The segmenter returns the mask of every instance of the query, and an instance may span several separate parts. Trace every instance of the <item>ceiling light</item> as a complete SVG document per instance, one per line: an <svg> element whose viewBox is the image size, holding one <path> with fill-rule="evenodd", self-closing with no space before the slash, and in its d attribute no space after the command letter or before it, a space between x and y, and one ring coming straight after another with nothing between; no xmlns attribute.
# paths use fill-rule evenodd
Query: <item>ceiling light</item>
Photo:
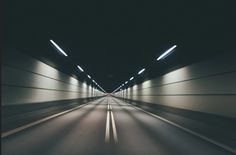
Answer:
<svg viewBox="0 0 236 155"><path fill-rule="evenodd" d="M86 76L90 79L91 79L91 76L89 75Z"/></svg>
<svg viewBox="0 0 236 155"><path fill-rule="evenodd" d="M78 64L77 66L81 72L85 72L84 71Z"/></svg>
<svg viewBox="0 0 236 155"><path fill-rule="evenodd" d="M127 81L124 83L127 84L129 82Z"/></svg>
<svg viewBox="0 0 236 155"><path fill-rule="evenodd" d="M57 50L65 56L68 56L56 43L52 40L49 41L57 48Z"/></svg>
<svg viewBox="0 0 236 155"><path fill-rule="evenodd" d="M163 59L173 52L173 49L177 47L175 44L174 46L173 46L161 55L156 59L158 60Z"/></svg>
<svg viewBox="0 0 236 155"><path fill-rule="evenodd" d="M134 77L131 77L130 80L134 79Z"/></svg>
<svg viewBox="0 0 236 155"><path fill-rule="evenodd" d="M145 68L144 68L137 73L140 74L144 72L145 70Z"/></svg>

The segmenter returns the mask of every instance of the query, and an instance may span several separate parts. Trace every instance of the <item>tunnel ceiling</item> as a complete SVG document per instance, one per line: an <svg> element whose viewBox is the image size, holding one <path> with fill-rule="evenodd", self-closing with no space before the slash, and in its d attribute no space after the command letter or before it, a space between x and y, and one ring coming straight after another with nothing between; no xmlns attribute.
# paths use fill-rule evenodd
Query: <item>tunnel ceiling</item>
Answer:
<svg viewBox="0 0 236 155"><path fill-rule="evenodd" d="M71 1L59 0L8 0L5 1L4 22L4 39L6 47L13 47L37 57L61 70L72 74L76 70L70 65L78 64L100 84L103 88L109 92L113 90L122 83L138 72L141 68L146 66L150 67L150 73L154 73L158 74L163 72L163 68L169 69L179 65L184 65L184 61L190 63L205 57L232 51L235 41L235 10L234 5L224 1L221 3L217 1L204 1L204 3L200 3L173 1L155 1L151 2L145 1L83 1L75 0ZM175 53L165 60L165 64L161 64L155 63L155 59L163 52L174 44L179 45ZM62 49L68 54L69 59L60 55L50 44L49 39L52 39L59 44Z"/></svg>

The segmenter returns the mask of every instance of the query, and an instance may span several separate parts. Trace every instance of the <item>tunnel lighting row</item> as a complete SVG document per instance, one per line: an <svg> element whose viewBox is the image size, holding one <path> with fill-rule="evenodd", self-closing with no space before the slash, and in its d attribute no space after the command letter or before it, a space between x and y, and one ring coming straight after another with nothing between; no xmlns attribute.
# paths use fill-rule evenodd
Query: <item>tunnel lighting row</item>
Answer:
<svg viewBox="0 0 236 155"><path fill-rule="evenodd" d="M174 52L174 49L178 46L176 45L173 46L166 51L157 58L157 61L163 60L164 59L169 55ZM122 87L129 82L127 80L126 82L114 90L112 93L116 92L118 90L122 90ZM145 70L145 68L141 69L138 73L138 75L142 74ZM132 77L129 79L130 81L134 79L134 77Z"/></svg>
<svg viewBox="0 0 236 155"><path fill-rule="evenodd" d="M62 54L67 57L68 57L68 56L65 51L60 48L59 45L58 45L52 40L50 40L50 41L55 48ZM95 82L96 81L92 79L90 75L87 75L88 78L92 80L92 82L96 85L105 93L107 92L100 86L100 85ZM82 72L84 72L83 68L81 66L77 65L77 68Z"/></svg>

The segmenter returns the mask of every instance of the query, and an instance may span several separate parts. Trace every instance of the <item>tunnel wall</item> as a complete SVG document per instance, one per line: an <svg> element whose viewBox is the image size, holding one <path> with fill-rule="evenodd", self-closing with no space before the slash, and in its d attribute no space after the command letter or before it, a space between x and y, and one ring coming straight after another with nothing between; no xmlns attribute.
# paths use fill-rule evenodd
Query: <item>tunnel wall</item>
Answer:
<svg viewBox="0 0 236 155"><path fill-rule="evenodd" d="M13 50L5 50L3 54L2 65L2 72L1 76L2 80L1 84L2 94L2 105L12 105L44 102L62 100L66 100L84 98L89 98L103 95L103 93L92 87L75 79L75 78L63 73L52 67L42 62L23 53Z"/></svg>
<svg viewBox="0 0 236 155"><path fill-rule="evenodd" d="M177 108L194 111L207 113L219 115L230 117L236 117L236 59L234 56L224 56L205 61L187 66L170 72L162 76L144 82L140 84L136 85L115 93L115 96L120 97L131 100L153 104L157 104L170 107Z"/></svg>

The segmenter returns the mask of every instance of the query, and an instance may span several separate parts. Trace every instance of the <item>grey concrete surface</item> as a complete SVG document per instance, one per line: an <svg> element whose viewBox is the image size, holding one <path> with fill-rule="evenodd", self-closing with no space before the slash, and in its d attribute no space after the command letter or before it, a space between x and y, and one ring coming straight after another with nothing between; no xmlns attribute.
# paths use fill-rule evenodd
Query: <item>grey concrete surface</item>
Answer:
<svg viewBox="0 0 236 155"><path fill-rule="evenodd" d="M23 131L2 139L2 154L5 155L101 155L109 154L122 155L186 155L210 155L226 155L231 153L226 151L221 148L214 145L199 138L171 125L132 107L128 104L120 100L110 97L106 97L91 102L91 104L38 125ZM113 135L115 131L112 126L109 127L110 131L110 141L105 143L106 124L108 109L108 104L111 105L110 111L114 114L114 120L116 127L118 142L116 143ZM109 124L112 124L111 119Z"/></svg>
<svg viewBox="0 0 236 155"><path fill-rule="evenodd" d="M143 82L144 83L136 84L128 84L122 87L122 91L116 92L115 96L133 100L139 101L176 108L201 112L235 118L236 116L236 103L235 105L236 97L236 66L235 55L229 55L225 56L221 56L209 59L204 61L189 65L169 72L163 75ZM132 81L128 82L132 83Z"/></svg>
<svg viewBox="0 0 236 155"><path fill-rule="evenodd" d="M1 101L2 105L11 105L32 104L36 104L40 102L45 102L65 100L70 100L82 98L95 97L105 95L98 88L89 84L85 82L80 81L71 75L62 72L30 56L15 50L8 50L3 52L4 56L1 68L1 85L2 97Z"/></svg>

